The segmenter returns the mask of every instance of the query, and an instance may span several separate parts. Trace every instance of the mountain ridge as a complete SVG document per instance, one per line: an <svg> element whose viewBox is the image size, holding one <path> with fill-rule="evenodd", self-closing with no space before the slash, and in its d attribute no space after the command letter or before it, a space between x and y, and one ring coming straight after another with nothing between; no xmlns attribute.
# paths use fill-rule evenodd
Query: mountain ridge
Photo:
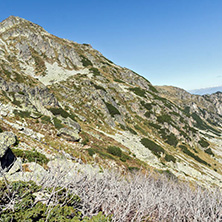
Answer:
<svg viewBox="0 0 222 222"><path fill-rule="evenodd" d="M209 94L215 93L219 91L221 92L222 90L222 86L216 86L214 87L201 88L199 89L189 90L190 93L196 94L200 95Z"/></svg>
<svg viewBox="0 0 222 222"><path fill-rule="evenodd" d="M214 184L221 185L221 158L220 137L222 124L220 119L222 102L220 93L212 96L199 97L178 89L156 87L143 77L129 69L118 66L87 44L80 44L51 35L42 28L26 20L22 20L18 23L12 23L18 17L12 17L3 21L3 26L8 23L9 28L0 33L0 61L1 117L0 126L5 129L14 131L20 139L18 150L25 146L29 151L31 146L47 156L51 152L51 158L61 152L73 159L80 157L82 161L96 162L98 164L125 170L142 167L145 169L150 167L158 170L169 171L182 179L193 180L205 185Z"/></svg>

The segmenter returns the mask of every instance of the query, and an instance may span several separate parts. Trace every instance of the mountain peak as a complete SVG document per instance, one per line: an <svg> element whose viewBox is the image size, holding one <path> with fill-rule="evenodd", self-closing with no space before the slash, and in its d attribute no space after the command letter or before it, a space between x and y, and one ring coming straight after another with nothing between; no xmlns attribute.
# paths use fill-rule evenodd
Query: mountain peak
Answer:
<svg viewBox="0 0 222 222"><path fill-rule="evenodd" d="M41 29L41 31L45 31L46 32L42 27L27 20L20 17L11 15L0 23L0 33L2 33L12 28L13 27L17 27L15 26L23 24L27 25L30 25L30 27L35 27L39 29Z"/></svg>

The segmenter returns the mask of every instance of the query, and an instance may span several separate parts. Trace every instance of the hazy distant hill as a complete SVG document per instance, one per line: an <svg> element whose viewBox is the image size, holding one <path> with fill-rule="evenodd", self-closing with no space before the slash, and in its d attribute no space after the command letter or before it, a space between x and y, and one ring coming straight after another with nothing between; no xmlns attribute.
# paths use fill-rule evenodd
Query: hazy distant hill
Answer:
<svg viewBox="0 0 222 222"><path fill-rule="evenodd" d="M219 91L222 92L222 86L216 86L218 87L213 87L205 88L190 90L189 92L193 94L202 95L207 94L211 94Z"/></svg>

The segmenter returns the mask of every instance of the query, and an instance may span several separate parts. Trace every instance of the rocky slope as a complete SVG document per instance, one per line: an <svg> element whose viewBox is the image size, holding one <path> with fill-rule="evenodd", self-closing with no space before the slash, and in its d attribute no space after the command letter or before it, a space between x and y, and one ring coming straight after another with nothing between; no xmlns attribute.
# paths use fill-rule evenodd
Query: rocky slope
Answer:
<svg viewBox="0 0 222 222"><path fill-rule="evenodd" d="M131 70L118 66L87 44L80 44L51 35L41 27L22 18L12 16L0 23L0 126L3 131L13 131L17 136L18 142L13 149L20 156L23 151L23 166L28 161L27 152L31 151L42 155L51 160L58 155L62 155L73 161L91 163L108 167L121 169L122 171L153 168L161 172L167 172L175 175L179 178L194 181L206 185L221 185L222 174L221 167L222 162L221 123L222 106L220 93L202 97L192 95L180 89L166 87L156 88L149 81Z"/></svg>

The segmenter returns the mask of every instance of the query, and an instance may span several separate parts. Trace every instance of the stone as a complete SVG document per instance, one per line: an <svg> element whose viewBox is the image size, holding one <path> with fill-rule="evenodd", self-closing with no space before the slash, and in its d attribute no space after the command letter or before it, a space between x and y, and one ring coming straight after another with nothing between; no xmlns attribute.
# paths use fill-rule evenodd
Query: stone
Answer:
<svg viewBox="0 0 222 222"><path fill-rule="evenodd" d="M0 133L0 158L2 158L3 157L10 146L16 143L16 135L15 137L14 133L6 131L7 132Z"/></svg>
<svg viewBox="0 0 222 222"><path fill-rule="evenodd" d="M71 142L79 141L80 139L80 137L78 133L78 130L75 130L67 128L62 128L57 132L57 136L61 136L68 141L73 141Z"/></svg>
<svg viewBox="0 0 222 222"><path fill-rule="evenodd" d="M72 128L79 133L80 131L81 133L81 129L80 125L69 117L68 118L64 118L63 123L66 124Z"/></svg>
<svg viewBox="0 0 222 222"><path fill-rule="evenodd" d="M21 170L22 166L22 159L21 158L17 158L16 161L15 161L10 169L7 174L11 175Z"/></svg>

